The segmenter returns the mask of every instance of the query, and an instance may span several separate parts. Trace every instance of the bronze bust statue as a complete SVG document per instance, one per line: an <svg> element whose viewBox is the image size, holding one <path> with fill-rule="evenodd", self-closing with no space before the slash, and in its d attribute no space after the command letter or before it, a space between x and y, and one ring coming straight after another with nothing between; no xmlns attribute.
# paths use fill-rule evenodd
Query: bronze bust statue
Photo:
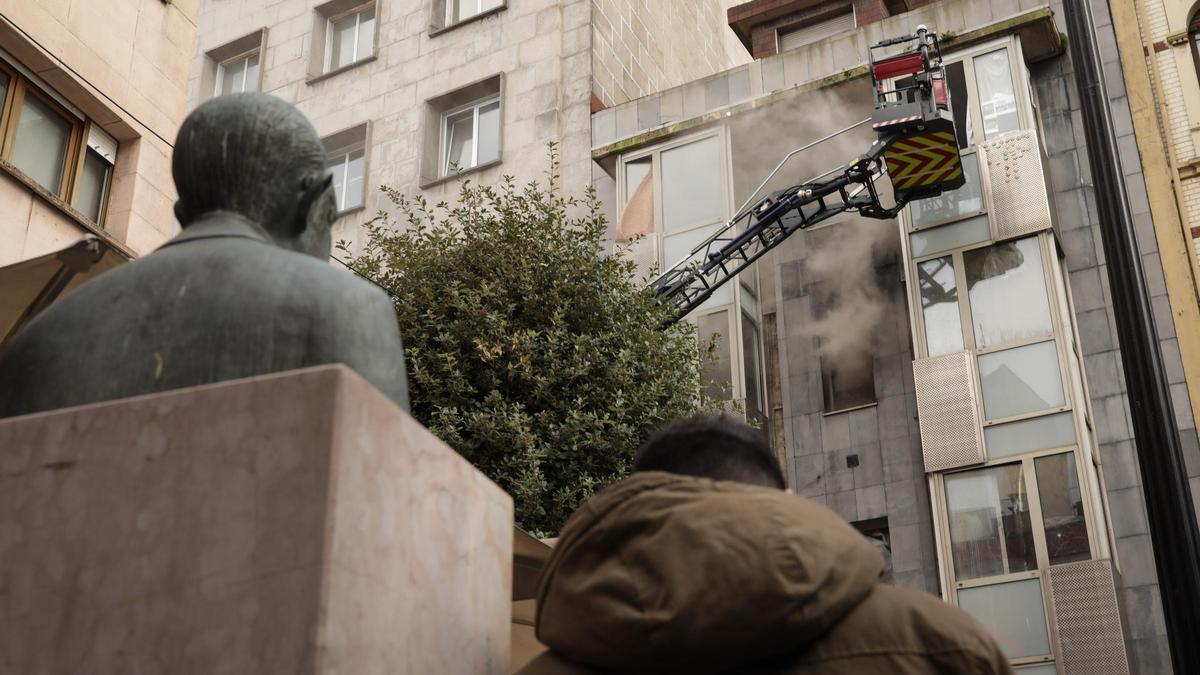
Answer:
<svg viewBox="0 0 1200 675"><path fill-rule="evenodd" d="M310 122L291 104L265 94L240 94L213 99L197 108L181 125L171 167L179 196L174 211L184 231L154 252L88 282L32 320L0 356L0 418L329 363L346 363L407 411L407 382L398 324L389 298L378 288L328 263L336 204L324 147Z"/></svg>

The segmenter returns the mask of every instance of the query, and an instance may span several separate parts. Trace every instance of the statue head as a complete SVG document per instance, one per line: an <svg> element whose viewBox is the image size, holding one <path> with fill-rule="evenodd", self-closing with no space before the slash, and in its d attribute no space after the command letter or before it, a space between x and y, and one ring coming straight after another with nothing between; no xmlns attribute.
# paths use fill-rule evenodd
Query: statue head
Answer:
<svg viewBox="0 0 1200 675"><path fill-rule="evenodd" d="M199 217L216 212L234 212L261 226L279 246L325 259L331 254L331 228L337 210L331 174L326 167L326 150L312 125L296 107L276 97L259 93L220 96L201 105L184 120L176 141L172 170L179 198L175 206L175 215L185 229Z"/></svg>

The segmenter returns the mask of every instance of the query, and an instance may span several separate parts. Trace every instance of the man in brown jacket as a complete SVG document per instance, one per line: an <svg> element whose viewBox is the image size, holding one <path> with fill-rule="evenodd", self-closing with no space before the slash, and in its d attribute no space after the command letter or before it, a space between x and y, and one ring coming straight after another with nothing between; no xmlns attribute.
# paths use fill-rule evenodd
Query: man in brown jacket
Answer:
<svg viewBox="0 0 1200 675"><path fill-rule="evenodd" d="M882 557L862 535L825 507L786 492L778 463L756 432L727 418L695 418L664 427L638 451L632 476L593 496L566 523L543 575L538 594L537 638L550 648L519 672L525 675L605 673L902 674L992 674L1013 672L1001 650L981 625L964 612L924 593L881 584Z"/></svg>

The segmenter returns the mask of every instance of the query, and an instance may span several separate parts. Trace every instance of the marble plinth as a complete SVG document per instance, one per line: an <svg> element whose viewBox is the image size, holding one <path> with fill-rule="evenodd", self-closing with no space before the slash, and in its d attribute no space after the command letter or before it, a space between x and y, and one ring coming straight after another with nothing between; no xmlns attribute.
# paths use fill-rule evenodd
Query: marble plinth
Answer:
<svg viewBox="0 0 1200 675"><path fill-rule="evenodd" d="M0 673L353 673L480 674L508 672L511 614L512 502L507 495L348 368L326 366L0 421Z"/></svg>

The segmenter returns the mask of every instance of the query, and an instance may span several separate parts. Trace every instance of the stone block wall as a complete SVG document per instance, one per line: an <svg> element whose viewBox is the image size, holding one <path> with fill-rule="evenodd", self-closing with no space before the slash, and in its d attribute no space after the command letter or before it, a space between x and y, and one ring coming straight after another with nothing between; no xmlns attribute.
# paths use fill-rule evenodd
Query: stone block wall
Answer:
<svg viewBox="0 0 1200 675"><path fill-rule="evenodd" d="M455 179L432 185L422 179L422 156L427 136L439 120L426 112L426 101L498 74L503 80L500 164L469 174L472 182L497 185L503 175L513 175L519 184L546 178L548 141L558 141L562 161L560 185L571 194L580 195L591 179L589 126L591 34L589 0L509 0L503 10L445 30L436 29L434 0L377 3L376 58L335 74L312 79L309 71L314 49L322 49L313 36L315 3L308 0L283 0L269 4L256 0L224 0L205 3L200 19L200 37L192 72L190 99L193 107L208 96L200 89L205 53L257 30L267 29L261 89L295 103L310 119L323 137L367 122L365 209L340 218L334 238L360 239L362 223L391 204L376 188L384 184L408 194L424 194L432 203L454 198L460 185Z"/></svg>
<svg viewBox="0 0 1200 675"><path fill-rule="evenodd" d="M5 176L5 192L25 195L0 200L5 215L0 220L0 265L54 251L93 231L130 255L150 252L179 230L171 210L176 196L170 174L170 159L176 132L187 110L187 83L195 42L201 0L177 0L168 4L160 0L17 0L0 3L0 41L8 55L119 142L104 228L91 224L59 203L45 198L45 193ZM21 207L32 198L32 207Z"/></svg>
<svg viewBox="0 0 1200 675"><path fill-rule="evenodd" d="M737 3L733 0L592 0L593 69L594 77L592 92L603 106L613 106L698 79L750 61L751 57L726 24L726 8Z"/></svg>

